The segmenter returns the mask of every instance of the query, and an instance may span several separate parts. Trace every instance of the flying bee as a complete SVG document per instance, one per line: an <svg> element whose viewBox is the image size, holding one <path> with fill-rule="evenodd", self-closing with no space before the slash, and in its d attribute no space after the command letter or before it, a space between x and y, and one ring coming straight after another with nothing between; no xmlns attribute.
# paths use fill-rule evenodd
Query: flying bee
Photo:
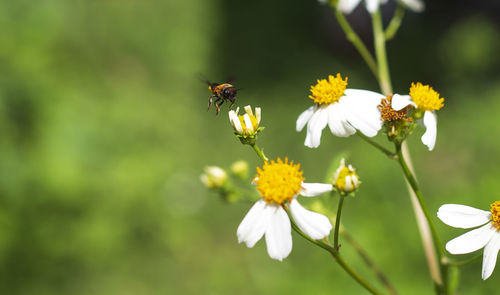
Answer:
<svg viewBox="0 0 500 295"><path fill-rule="evenodd" d="M202 79L208 86L208 90L210 91L211 95L208 100L208 105L207 112L213 103L216 109L216 116L220 111L220 107L226 100L231 102L230 109L236 101L237 89L232 84L228 83L213 83L203 77Z"/></svg>

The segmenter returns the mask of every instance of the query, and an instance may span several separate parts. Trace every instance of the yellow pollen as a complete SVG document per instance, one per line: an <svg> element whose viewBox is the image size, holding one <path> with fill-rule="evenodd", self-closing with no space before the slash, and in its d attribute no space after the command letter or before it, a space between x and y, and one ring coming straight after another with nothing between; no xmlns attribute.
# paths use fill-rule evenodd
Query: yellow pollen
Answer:
<svg viewBox="0 0 500 295"><path fill-rule="evenodd" d="M329 104L337 102L344 94L347 86L347 76L344 81L338 73L335 78L332 74L328 76L328 81L325 79L317 80L317 84L310 87L311 94L309 98L313 99L315 103L320 104Z"/></svg>
<svg viewBox="0 0 500 295"><path fill-rule="evenodd" d="M444 106L444 98L440 98L439 93L434 90L428 85L423 85L419 82L417 83L412 83L409 93L413 101L418 107L420 109L426 111L438 110Z"/></svg>
<svg viewBox="0 0 500 295"><path fill-rule="evenodd" d="M244 115L239 115L238 117L240 121L243 131L244 134L249 135L250 135L248 130L244 119ZM256 131L258 127L258 121L255 115L249 114L248 115L252 124L253 130Z"/></svg>
<svg viewBox="0 0 500 295"><path fill-rule="evenodd" d="M491 217L492 221L491 221L493 226L494 226L498 229L496 230L500 230L500 201L496 201L490 205L491 207L491 212L492 216Z"/></svg>
<svg viewBox="0 0 500 295"><path fill-rule="evenodd" d="M392 95L390 95L383 99L382 100L380 105L378 105L378 108L381 114L381 117L383 121L387 121L404 120L411 122L413 118L407 118L408 110L411 106L411 105L404 108L398 111L395 110L391 107Z"/></svg>
<svg viewBox="0 0 500 295"><path fill-rule="evenodd" d="M283 204L286 200L291 201L293 197L299 193L302 183L304 180L303 173L300 169L300 164L294 164L293 161L289 163L286 157L284 163L279 157L276 162L272 159L271 162L265 162L262 168L257 167L257 174L254 181L257 185L258 190L267 203Z"/></svg>

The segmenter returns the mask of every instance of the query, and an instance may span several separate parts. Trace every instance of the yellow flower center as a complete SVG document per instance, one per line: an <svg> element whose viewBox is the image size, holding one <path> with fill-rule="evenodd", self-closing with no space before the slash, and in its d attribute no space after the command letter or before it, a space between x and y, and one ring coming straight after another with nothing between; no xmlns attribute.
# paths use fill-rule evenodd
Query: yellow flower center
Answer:
<svg viewBox="0 0 500 295"><path fill-rule="evenodd" d="M315 103L320 104L329 104L337 102L344 94L347 86L347 76L344 81L338 73L335 78L332 74L328 76L328 80L325 79L317 80L317 84L310 87L311 94L309 98L313 99Z"/></svg>
<svg viewBox="0 0 500 295"><path fill-rule="evenodd" d="M491 207L491 212L492 216L491 217L493 226L494 225L499 231L500 229L500 201L496 201L490 205Z"/></svg>
<svg viewBox="0 0 500 295"><path fill-rule="evenodd" d="M257 167L257 174L255 178L255 182L258 190L267 203L283 204L286 200L291 201L293 197L299 193L304 178L302 175L303 173L300 169L300 164L294 164L293 161L289 163L286 157L284 163L279 157L277 161L265 162L263 168Z"/></svg>
<svg viewBox="0 0 500 295"><path fill-rule="evenodd" d="M417 83L412 83L409 93L413 101L418 107L420 109L426 111L438 110L444 106L444 98L440 98L439 93L434 90L428 85L423 85L419 82Z"/></svg>
<svg viewBox="0 0 500 295"><path fill-rule="evenodd" d="M244 134L247 135L251 135L250 129L248 129L248 125L247 127L244 119L244 115L239 115L238 117L240 121L243 131ZM255 115L251 114L248 114L249 117L254 131L256 131L258 127L258 121Z"/></svg>

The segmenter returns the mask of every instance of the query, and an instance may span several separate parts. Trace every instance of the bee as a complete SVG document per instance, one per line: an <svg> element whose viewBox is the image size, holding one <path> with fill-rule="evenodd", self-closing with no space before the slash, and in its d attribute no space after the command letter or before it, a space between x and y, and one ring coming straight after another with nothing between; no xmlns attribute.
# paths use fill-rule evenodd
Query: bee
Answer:
<svg viewBox="0 0 500 295"><path fill-rule="evenodd" d="M220 107L226 100L231 102L230 109L234 105L238 89L235 88L232 84L228 83L213 83L203 77L202 80L208 85L208 89L211 94L208 100L208 105L207 112L213 103L216 109L216 116L220 111Z"/></svg>

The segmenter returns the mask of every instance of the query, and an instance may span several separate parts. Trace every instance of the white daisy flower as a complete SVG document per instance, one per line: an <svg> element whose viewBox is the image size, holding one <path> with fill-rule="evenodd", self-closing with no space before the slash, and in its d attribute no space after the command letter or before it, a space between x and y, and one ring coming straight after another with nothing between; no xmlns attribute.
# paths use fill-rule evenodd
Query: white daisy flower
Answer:
<svg viewBox="0 0 500 295"><path fill-rule="evenodd" d="M452 254L464 254L476 251L484 247L482 270L482 279L485 280L490 277L496 265L497 255L500 248L500 201L495 201L491 206L491 211L486 211L463 205L451 204L446 204L440 207L437 214L438 218L446 224L453 227L466 229L481 226L462 235L450 241L446 245L446 250Z"/></svg>
<svg viewBox="0 0 500 295"><path fill-rule="evenodd" d="M357 189L361 183L357 174L354 168L350 165L346 166L344 157L340 160L340 165L335 172L333 178L333 183L334 187L341 191L349 193Z"/></svg>
<svg viewBox="0 0 500 295"><path fill-rule="evenodd" d="M413 116L417 119L420 119L423 115L423 124L426 129L426 131L421 138L422 142L427 146L429 150L433 150L435 145L437 133L437 117L434 111L441 109L444 105L444 98L440 98L439 93L433 90L433 88L428 85L423 85L419 82L417 83L412 83L409 95L401 95L395 94L392 98L392 108L397 111L399 111L410 105L416 108L416 112Z"/></svg>
<svg viewBox="0 0 500 295"><path fill-rule="evenodd" d="M246 215L236 231L239 243L244 242L250 249L265 235L268 255L273 259L282 260L289 255L292 249L291 223L284 207L287 200L291 214L296 224L302 231L313 239L321 239L329 235L332 226L328 218L321 214L307 210L297 201L297 195L308 197L316 196L332 190L332 184L313 183L304 183L299 164L288 163L288 158L282 161L279 157L276 161L266 162L262 168L257 168L258 175L253 179L263 199L256 202Z"/></svg>
<svg viewBox="0 0 500 295"><path fill-rule="evenodd" d="M348 14L352 12L359 4L362 0L339 0L337 6L338 9L344 13ZM410 9L416 12L420 12L424 10L425 6L424 2L420 0L399 0L405 7ZM379 7L379 6L387 2L387 0L365 0L365 6L369 13L375 13Z"/></svg>
<svg viewBox="0 0 500 295"><path fill-rule="evenodd" d="M333 134L340 137L347 137L353 134L358 130L365 135L369 137L375 136L382 126L380 112L377 107L385 96L378 93L365 90L351 89L346 89L347 85L347 77L344 81L338 73L336 77L331 75L326 79L318 80L316 85L311 86L309 98L313 99L315 105L310 107L299 116L296 122L296 129L299 133L307 123L307 133L304 145L312 148L319 147L322 130L328 125Z"/></svg>
<svg viewBox="0 0 500 295"><path fill-rule="evenodd" d="M228 114L229 114L230 123L231 123L236 133L243 136L252 136L256 134L259 130L259 124L261 120L261 108L256 106L255 111L255 115L252 111L252 107L248 105L244 107L246 113L243 115L239 115L239 106L236 111L230 110Z"/></svg>

